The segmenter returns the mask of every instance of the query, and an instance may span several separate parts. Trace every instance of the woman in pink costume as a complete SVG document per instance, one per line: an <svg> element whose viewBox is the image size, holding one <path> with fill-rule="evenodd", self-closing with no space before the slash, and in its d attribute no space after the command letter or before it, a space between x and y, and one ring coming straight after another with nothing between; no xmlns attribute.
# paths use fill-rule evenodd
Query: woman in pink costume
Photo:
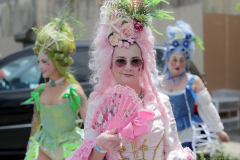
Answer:
<svg viewBox="0 0 240 160"><path fill-rule="evenodd" d="M90 82L94 85L94 90L90 96L89 105L84 127L84 139L81 145L66 159L71 160L104 160L102 159L112 160L123 159L121 160L158 159L179 159L186 160L196 159L194 153L188 148L183 149L178 138L176 124L168 97L157 91L154 85L152 76L158 76L158 71L156 65L154 46L154 39L151 28L158 33L151 25L152 17L171 19L167 12L160 10L154 10L151 8L161 2L145 0L144 2L140 1L113 0L105 2L101 8L101 12L98 30L95 37L90 55L91 57L89 65L93 72L90 78ZM143 100L144 104L139 110L140 116L136 118L127 126L128 130L124 130L117 135L117 128L101 133L92 128L91 124L96 110L98 107L103 94L111 87L116 85L130 86L139 96Z"/></svg>

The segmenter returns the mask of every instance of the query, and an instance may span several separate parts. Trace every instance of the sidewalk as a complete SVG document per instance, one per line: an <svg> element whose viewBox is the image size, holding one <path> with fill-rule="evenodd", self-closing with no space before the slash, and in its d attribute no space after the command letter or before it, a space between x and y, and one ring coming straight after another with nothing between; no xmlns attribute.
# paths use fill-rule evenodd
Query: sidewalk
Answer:
<svg viewBox="0 0 240 160"><path fill-rule="evenodd" d="M239 158L240 158L240 129L233 131L229 131L227 132L229 136L230 140L229 143L223 143L223 152L226 154L228 154L234 157Z"/></svg>

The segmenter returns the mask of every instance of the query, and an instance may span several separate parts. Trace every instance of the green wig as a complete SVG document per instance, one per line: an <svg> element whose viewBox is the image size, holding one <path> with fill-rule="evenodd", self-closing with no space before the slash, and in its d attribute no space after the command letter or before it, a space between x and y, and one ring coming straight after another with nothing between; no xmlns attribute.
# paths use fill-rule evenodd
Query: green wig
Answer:
<svg viewBox="0 0 240 160"><path fill-rule="evenodd" d="M38 28L33 28L33 30L37 34L37 38L35 43L34 52L35 53L37 54L43 52L48 55L55 66L63 77L67 80L73 83L78 84L80 84L78 82L71 73L70 68L74 61L70 55L76 52L76 48L74 40L75 38L80 36L80 32L74 37L72 32L73 30L67 23L67 21L70 21L74 23L78 28L82 27L82 23L77 20L76 20L75 16L68 11L69 12L67 12L63 14L58 14L57 18L52 19L52 21L46 25L42 26Z"/></svg>

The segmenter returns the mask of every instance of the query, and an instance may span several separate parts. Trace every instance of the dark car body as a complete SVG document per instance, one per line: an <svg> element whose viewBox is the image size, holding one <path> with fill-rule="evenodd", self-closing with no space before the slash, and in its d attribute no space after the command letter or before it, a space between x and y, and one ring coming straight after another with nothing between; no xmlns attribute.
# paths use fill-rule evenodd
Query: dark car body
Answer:
<svg viewBox="0 0 240 160"><path fill-rule="evenodd" d="M31 92L36 88L39 83L43 83L46 81L41 77L41 73L38 68L37 56L33 54L32 47L34 46L30 46L18 52L12 54L4 59L0 60L0 68L6 72L7 78L0 80L0 155L10 155L17 154L23 157L30 133L31 125L31 121L33 113L33 103L23 104L24 101L30 98ZM73 72L76 78L80 83L86 95L88 96L92 90L92 86L88 83L88 77L90 74L90 69L88 68L89 56L89 45L76 45L76 53L73 55L74 63L72 67ZM161 46L155 46L157 53L157 63L159 68L162 68L163 64L161 60L165 48ZM191 72L200 76L198 71L192 63L190 68Z"/></svg>

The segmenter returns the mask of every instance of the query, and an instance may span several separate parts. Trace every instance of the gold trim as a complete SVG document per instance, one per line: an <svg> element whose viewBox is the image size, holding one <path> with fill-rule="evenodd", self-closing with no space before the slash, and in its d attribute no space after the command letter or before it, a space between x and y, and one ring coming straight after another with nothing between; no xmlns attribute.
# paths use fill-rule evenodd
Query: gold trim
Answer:
<svg viewBox="0 0 240 160"><path fill-rule="evenodd" d="M164 160L164 152L163 150L161 160Z"/></svg>
<svg viewBox="0 0 240 160"><path fill-rule="evenodd" d="M124 158L122 154L123 151L126 151L126 148L124 146L119 150L118 151L121 157L121 160L131 160L128 158Z"/></svg>
<svg viewBox="0 0 240 160"><path fill-rule="evenodd" d="M164 133L160 141L154 151L154 153L153 160L155 159L156 153L156 152L162 141L164 137L165 133Z"/></svg>
<svg viewBox="0 0 240 160"><path fill-rule="evenodd" d="M134 155L133 159L135 160L138 160L138 151L137 146L135 138L131 143L132 143L133 157Z"/></svg>
<svg viewBox="0 0 240 160"><path fill-rule="evenodd" d="M145 144L147 140L148 139L144 139L142 146L141 145L139 149L142 150L142 159L139 160L146 160L145 157L145 151L148 151L148 146L145 145Z"/></svg>

